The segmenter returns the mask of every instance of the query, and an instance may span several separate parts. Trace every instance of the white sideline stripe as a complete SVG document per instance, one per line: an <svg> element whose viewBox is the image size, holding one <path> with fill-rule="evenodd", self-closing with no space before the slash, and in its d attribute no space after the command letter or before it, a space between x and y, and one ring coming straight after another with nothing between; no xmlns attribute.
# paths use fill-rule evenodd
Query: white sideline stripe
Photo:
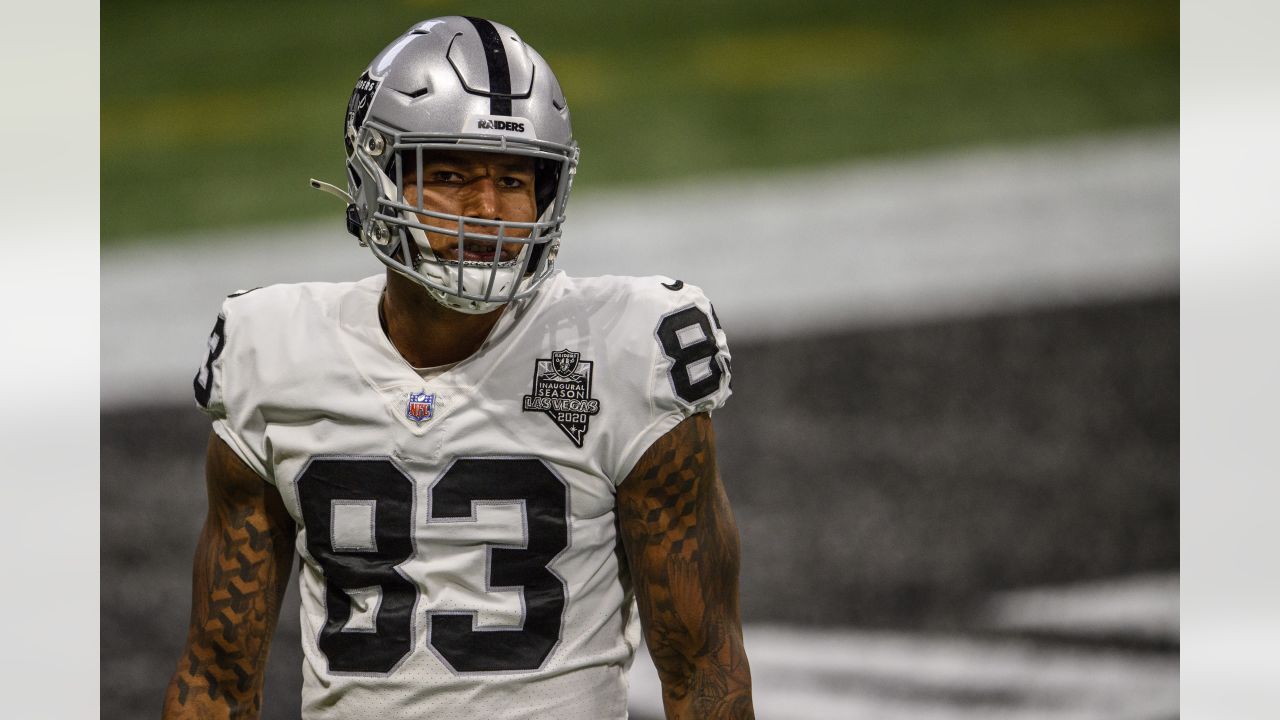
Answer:
<svg viewBox="0 0 1280 720"><path fill-rule="evenodd" d="M1082 636L1107 636L1178 641L1180 619L1179 578L1177 574L1140 576L1059 587L1038 588L1001 593L992 598L986 609L987 626L1008 630L1045 631Z"/></svg>
<svg viewBox="0 0 1280 720"><path fill-rule="evenodd" d="M800 629L769 626L747 626L744 635L752 672L755 709L758 717L782 720L830 720L840 718L1036 718L1157 717L1176 716L1178 709L1178 657L1140 654L1103 649L1062 648L1015 640L990 640L846 629ZM638 718L662 718L659 681L648 654L641 650L631 672L630 712Z"/></svg>
<svg viewBox="0 0 1280 720"><path fill-rule="evenodd" d="M704 179L658 188L575 196L559 263L570 274L666 274L703 287L732 338L766 337L839 327L860 326L1176 291L1178 279L1178 140L1175 132L1161 131L1013 149L979 149L928 157L805 171L769 171L758 176ZM344 232L337 204L331 222L210 234L104 252L101 261L102 323L102 404L108 406L143 401L190 401L191 383L221 299L231 291L279 282L357 279L383 267Z"/></svg>

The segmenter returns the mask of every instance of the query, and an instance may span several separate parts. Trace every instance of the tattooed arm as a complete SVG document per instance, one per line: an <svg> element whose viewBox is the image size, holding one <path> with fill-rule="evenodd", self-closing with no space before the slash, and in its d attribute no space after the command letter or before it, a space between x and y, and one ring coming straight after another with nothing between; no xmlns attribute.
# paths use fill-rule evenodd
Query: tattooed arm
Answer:
<svg viewBox="0 0 1280 720"><path fill-rule="evenodd" d="M210 434L206 459L206 479L209 509L194 557L192 609L186 646L165 694L163 720L218 718L227 720L258 719L268 650L292 564L294 525L277 492L257 475L216 435Z"/></svg>
<svg viewBox="0 0 1280 720"><path fill-rule="evenodd" d="M715 464L713 427L708 414L694 415L653 443L618 490L617 501L621 537L635 587L645 637L663 687L663 701L668 720L740 720L754 718L749 667L743 646L738 605L739 544L735 522Z"/></svg>

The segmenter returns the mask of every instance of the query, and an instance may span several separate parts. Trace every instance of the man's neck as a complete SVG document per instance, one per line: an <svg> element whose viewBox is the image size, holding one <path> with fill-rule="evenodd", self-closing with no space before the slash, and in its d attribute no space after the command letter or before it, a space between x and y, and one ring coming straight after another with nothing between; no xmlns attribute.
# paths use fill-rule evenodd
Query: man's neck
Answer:
<svg viewBox="0 0 1280 720"><path fill-rule="evenodd" d="M459 362L475 353L487 337L502 314L505 306L488 313L476 315L461 313L445 307L429 295L426 290L395 272L388 270L386 288L381 301L384 330L393 345L412 367L429 367Z"/></svg>

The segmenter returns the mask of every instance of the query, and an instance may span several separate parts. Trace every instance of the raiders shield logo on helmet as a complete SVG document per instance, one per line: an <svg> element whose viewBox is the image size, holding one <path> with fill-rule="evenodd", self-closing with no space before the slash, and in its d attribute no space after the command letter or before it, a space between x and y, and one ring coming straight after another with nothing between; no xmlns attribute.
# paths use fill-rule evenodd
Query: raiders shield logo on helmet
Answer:
<svg viewBox="0 0 1280 720"><path fill-rule="evenodd" d="M380 82L371 78L367 70L357 82L350 97L345 118L344 131L344 141L349 155L353 152L356 137L368 113Z"/></svg>

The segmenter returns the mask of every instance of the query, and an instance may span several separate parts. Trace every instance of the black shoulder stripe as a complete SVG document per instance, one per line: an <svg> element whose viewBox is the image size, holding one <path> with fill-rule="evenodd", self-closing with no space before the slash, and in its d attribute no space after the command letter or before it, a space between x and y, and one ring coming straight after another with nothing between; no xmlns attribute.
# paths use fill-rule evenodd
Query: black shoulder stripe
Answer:
<svg viewBox="0 0 1280 720"><path fill-rule="evenodd" d="M497 30L491 22L480 18L465 17L476 29L485 50L489 79L490 114L512 116L511 81L509 63L502 40Z"/></svg>

